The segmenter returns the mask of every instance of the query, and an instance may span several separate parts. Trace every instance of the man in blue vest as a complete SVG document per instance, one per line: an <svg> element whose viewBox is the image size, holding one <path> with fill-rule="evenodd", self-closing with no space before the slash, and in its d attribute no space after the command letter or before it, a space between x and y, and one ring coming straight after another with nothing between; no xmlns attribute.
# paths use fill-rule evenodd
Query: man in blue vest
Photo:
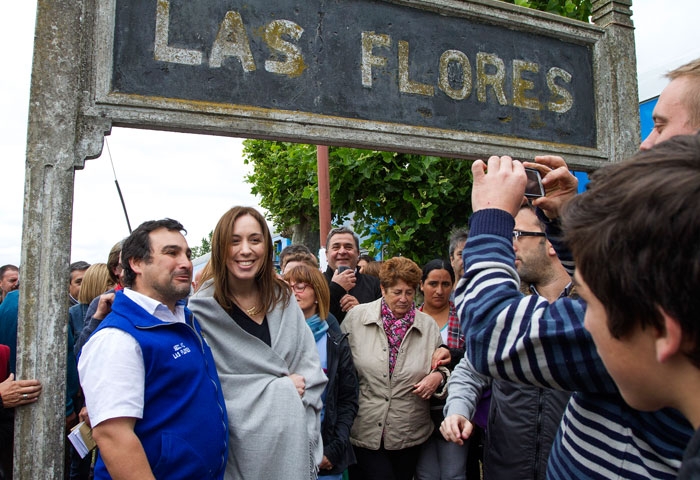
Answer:
<svg viewBox="0 0 700 480"><path fill-rule="evenodd" d="M95 468L95 479L115 477L140 479L163 478L201 478L212 479L223 478L227 452L228 425L223 397L210 349L201 335L199 325L183 302L189 293L192 274L191 252L182 233L184 227L174 219L144 222L123 242L122 259L124 290L114 294L111 312L95 331L82 350L78 367L99 456Z"/></svg>

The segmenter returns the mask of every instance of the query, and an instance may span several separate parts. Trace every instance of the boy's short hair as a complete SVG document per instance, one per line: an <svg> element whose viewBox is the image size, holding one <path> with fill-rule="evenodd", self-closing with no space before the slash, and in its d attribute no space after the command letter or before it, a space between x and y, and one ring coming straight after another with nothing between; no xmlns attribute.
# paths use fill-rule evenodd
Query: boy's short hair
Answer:
<svg viewBox="0 0 700 480"><path fill-rule="evenodd" d="M293 244L285 247L280 251L279 256L279 261L280 267L283 271L285 264L290 260L287 258L293 255L297 255L304 254L313 255L309 248L302 244Z"/></svg>
<svg viewBox="0 0 700 480"><path fill-rule="evenodd" d="M563 215L565 238L574 256L576 267L592 293L600 300L607 314L609 332L618 339L632 333L636 327L665 329L659 307L681 324L684 339L691 341L692 350L685 352L694 364L700 368L700 323L697 319L700 305L700 220L697 209L700 204L700 135L674 137L647 151L639 152L627 161L598 170L592 175L588 190L571 201Z"/></svg>
<svg viewBox="0 0 700 480"><path fill-rule="evenodd" d="M287 264L291 262L301 262L306 264L317 269L319 268L318 261L314 255L310 253L292 253L285 256L284 261L280 265L281 271L283 272Z"/></svg>

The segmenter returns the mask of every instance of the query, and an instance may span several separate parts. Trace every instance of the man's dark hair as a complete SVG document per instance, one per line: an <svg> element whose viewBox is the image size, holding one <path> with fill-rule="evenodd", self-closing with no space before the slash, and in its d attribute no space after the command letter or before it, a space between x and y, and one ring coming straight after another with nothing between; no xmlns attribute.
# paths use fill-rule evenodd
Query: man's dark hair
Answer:
<svg viewBox="0 0 700 480"><path fill-rule="evenodd" d="M170 231L186 232L182 224L175 220L167 218L167 219L147 221L143 223L136 229L123 242L121 251L123 274L123 282L125 287L131 287L136 277L135 272L131 269L130 260L142 260L148 263L151 261L151 250L150 233L160 228L164 228Z"/></svg>
<svg viewBox="0 0 700 480"><path fill-rule="evenodd" d="M565 238L572 251L579 274L604 307L608 317L608 329L614 338L623 338L639 327L665 329L661 309L680 323L684 339L692 346L685 352L693 363L700 368L700 323L696 320L700 307L700 221L696 209L700 202L700 135L675 137L659 144L650 150L638 153L628 161L601 169L592 175L588 191L574 198L564 213Z"/></svg>
<svg viewBox="0 0 700 480"><path fill-rule="evenodd" d="M359 238L351 228L344 226L340 226L342 227L337 227L330 230L327 236L326 244L326 248L328 251L332 237L338 234L351 234L354 240L356 248L359 254Z"/></svg>
<svg viewBox="0 0 700 480"><path fill-rule="evenodd" d="M460 228L455 228L450 232L449 247L449 257L451 260L453 256L458 243L462 242L466 242L468 238L468 229Z"/></svg>
<svg viewBox="0 0 700 480"><path fill-rule="evenodd" d="M6 272L11 271L19 271L18 267L14 265L9 264L3 265L5 266L0 267L0 279L2 279L2 278Z"/></svg>
<svg viewBox="0 0 700 480"><path fill-rule="evenodd" d="M87 270L90 266L90 264L84 261L78 261L70 264L69 269L69 276L74 272L79 271L83 271Z"/></svg>
<svg viewBox="0 0 700 480"><path fill-rule="evenodd" d="M359 260L364 260L369 263L377 261L376 260L376 259L370 255L366 254L363 254L359 256Z"/></svg>
<svg viewBox="0 0 700 480"><path fill-rule="evenodd" d="M520 207L519 211L518 213L523 210L529 210L536 217L537 221L539 227L541 232L545 232L546 234L546 225L538 215L537 217L537 212L535 207L529 202L524 202Z"/></svg>
<svg viewBox="0 0 700 480"><path fill-rule="evenodd" d="M286 258L291 255L300 254L304 254L313 255L309 248L302 244L292 244L294 245L289 245L282 249L279 255L279 263L281 270L285 266Z"/></svg>

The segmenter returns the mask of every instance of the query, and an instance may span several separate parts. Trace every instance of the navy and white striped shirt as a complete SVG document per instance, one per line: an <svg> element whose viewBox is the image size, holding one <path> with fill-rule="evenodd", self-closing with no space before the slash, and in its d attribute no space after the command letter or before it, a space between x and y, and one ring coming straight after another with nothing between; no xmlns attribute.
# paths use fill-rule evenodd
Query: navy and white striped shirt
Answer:
<svg viewBox="0 0 700 480"><path fill-rule="evenodd" d="M547 472L549 479L674 479L679 469L683 452L693 433L692 427L677 410L666 409L655 412L639 412L625 403L597 353L592 339L584 327L585 301L578 299L562 298L551 304L544 298L532 295L524 296L519 290L520 283L514 264L514 253L512 243L513 217L505 211L489 209L472 215L469 238L463 254L466 273L456 288L456 301L463 331L466 335L468 357L476 370L495 378L574 392L564 414L560 428L551 450Z"/></svg>

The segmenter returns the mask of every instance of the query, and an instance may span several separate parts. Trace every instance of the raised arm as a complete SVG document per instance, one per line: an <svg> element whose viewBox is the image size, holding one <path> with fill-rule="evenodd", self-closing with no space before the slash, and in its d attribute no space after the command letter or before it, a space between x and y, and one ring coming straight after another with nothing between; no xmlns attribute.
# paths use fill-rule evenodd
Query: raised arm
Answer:
<svg viewBox="0 0 700 480"><path fill-rule="evenodd" d="M472 204L475 212L472 217L469 238L464 251L465 277L460 281L456 290L456 301L463 330L466 334L468 358L477 371L496 378L569 391L616 393L616 387L607 373L583 324L585 309L584 301L565 298L549 304L546 299L536 296L525 296L520 293L512 241L514 215L522 200L525 179L521 164L506 157L489 159L488 173L483 162L478 161L473 164L474 182Z"/></svg>

